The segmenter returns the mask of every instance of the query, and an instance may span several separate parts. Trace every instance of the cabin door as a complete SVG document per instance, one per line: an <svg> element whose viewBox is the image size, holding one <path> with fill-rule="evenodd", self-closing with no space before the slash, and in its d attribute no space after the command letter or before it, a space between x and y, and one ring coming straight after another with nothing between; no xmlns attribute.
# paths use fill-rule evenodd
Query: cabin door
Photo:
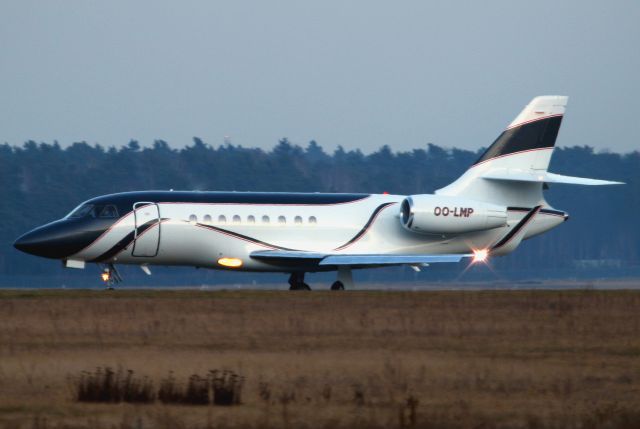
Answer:
<svg viewBox="0 0 640 429"><path fill-rule="evenodd" d="M138 202L133 205L135 222L134 245L132 255L138 257L153 257L157 255L159 249L161 228L159 208L157 204L150 202Z"/></svg>

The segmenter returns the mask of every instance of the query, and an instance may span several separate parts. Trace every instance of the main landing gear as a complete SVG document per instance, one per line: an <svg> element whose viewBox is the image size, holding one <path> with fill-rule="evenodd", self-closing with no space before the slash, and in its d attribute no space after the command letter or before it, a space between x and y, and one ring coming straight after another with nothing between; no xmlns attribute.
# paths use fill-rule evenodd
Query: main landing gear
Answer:
<svg viewBox="0 0 640 429"><path fill-rule="evenodd" d="M351 268L348 266L340 266L338 269L338 279L331 285L330 290L338 290L353 289L354 286L352 277ZM304 282L305 272L295 272L290 275L288 282L290 286L289 290L311 290L310 286Z"/></svg>
<svg viewBox="0 0 640 429"><path fill-rule="evenodd" d="M331 285L331 290L338 290L353 289L354 286L351 269L349 266L338 266L338 277L336 281Z"/></svg>
<svg viewBox="0 0 640 429"><path fill-rule="evenodd" d="M333 290L343 290L345 289L344 285L341 281L337 280L332 284L330 289Z"/></svg>
<svg viewBox="0 0 640 429"><path fill-rule="evenodd" d="M310 286L304 282L304 278L305 274L304 272L295 272L290 275L288 282L290 286L289 290L311 290Z"/></svg>

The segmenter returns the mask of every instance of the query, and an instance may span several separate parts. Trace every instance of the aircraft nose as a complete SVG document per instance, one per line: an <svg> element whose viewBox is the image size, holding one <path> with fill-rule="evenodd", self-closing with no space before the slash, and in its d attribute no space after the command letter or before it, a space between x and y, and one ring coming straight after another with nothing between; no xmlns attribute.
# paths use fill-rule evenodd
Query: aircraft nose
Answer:
<svg viewBox="0 0 640 429"><path fill-rule="evenodd" d="M17 239L15 241L13 244L14 247L19 250L26 253L30 253L30 240L31 242L30 237L29 238L30 233L26 233L21 236Z"/></svg>
<svg viewBox="0 0 640 429"><path fill-rule="evenodd" d="M78 227L63 220L54 222L37 228L22 235L14 243L14 247L19 250L26 253L38 256L55 259L62 259L76 253L91 242L95 237L90 236L86 237L79 233Z"/></svg>
<svg viewBox="0 0 640 429"><path fill-rule="evenodd" d="M56 237L51 228L46 226L30 231L19 237L14 243L15 248L23 252L34 255L51 258L57 258L58 250L63 242L60 237Z"/></svg>

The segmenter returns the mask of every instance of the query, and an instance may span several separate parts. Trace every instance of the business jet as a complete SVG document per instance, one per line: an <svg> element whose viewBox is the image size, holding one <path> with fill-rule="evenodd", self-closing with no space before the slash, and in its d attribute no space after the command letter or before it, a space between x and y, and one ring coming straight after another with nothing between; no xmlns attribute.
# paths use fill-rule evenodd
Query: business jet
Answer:
<svg viewBox="0 0 640 429"><path fill-rule="evenodd" d="M479 262L514 251L522 241L550 230L568 219L568 213L550 207L543 197L543 186L548 183L587 185L611 185L617 182L559 175L547 171L568 100L566 96L541 96L533 99L497 138L477 161L457 180L432 194L409 195L322 193L193 192L153 191L119 193L96 197L81 204L62 219L34 229L17 239L14 246L21 251L43 257L62 260L65 267L83 269L87 263L102 264L101 277L109 286L121 280L115 264L137 264L149 275L151 265L184 266L243 271L289 273L290 290L309 290L304 278L306 272L335 271L338 277L330 289L339 290L353 287L351 269L408 265L417 270L430 264L460 262L464 257Z"/></svg>

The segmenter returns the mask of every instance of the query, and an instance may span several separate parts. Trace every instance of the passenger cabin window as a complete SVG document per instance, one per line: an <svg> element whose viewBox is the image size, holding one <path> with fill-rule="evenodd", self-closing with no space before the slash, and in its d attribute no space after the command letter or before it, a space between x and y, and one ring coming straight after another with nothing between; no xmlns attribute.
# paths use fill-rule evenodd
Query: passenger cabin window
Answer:
<svg viewBox="0 0 640 429"><path fill-rule="evenodd" d="M220 215L218 218L218 223L224 224L225 222L226 224L226 217L224 215Z"/></svg>
<svg viewBox="0 0 640 429"><path fill-rule="evenodd" d="M100 212L99 217L102 218L116 218L118 217L118 213L117 208L113 205L106 205Z"/></svg>
<svg viewBox="0 0 640 429"><path fill-rule="evenodd" d="M317 222L317 220L315 216L310 216L309 219L309 224L316 224Z"/></svg>
<svg viewBox="0 0 640 429"><path fill-rule="evenodd" d="M234 215L233 218L233 223L236 224L237 224L241 223L241 219L239 215Z"/></svg>
<svg viewBox="0 0 640 429"><path fill-rule="evenodd" d="M281 224L286 224L286 218L283 216L279 216L278 219L278 223Z"/></svg>
<svg viewBox="0 0 640 429"><path fill-rule="evenodd" d="M253 215L249 215L247 218L247 223L251 224L255 224L255 217Z"/></svg>
<svg viewBox="0 0 640 429"><path fill-rule="evenodd" d="M206 214L203 219L204 223L210 224L212 222L212 218L211 215L207 214Z"/></svg>
<svg viewBox="0 0 640 429"><path fill-rule="evenodd" d="M189 221L195 223L197 222L197 216L195 214L191 214L189 217Z"/></svg>
<svg viewBox="0 0 640 429"><path fill-rule="evenodd" d="M270 222L270 220L269 216L265 215L262 218L262 223L267 224L271 223Z"/></svg>
<svg viewBox="0 0 640 429"><path fill-rule="evenodd" d="M302 224L302 217L300 216L296 216L294 219L294 223L297 224Z"/></svg>

